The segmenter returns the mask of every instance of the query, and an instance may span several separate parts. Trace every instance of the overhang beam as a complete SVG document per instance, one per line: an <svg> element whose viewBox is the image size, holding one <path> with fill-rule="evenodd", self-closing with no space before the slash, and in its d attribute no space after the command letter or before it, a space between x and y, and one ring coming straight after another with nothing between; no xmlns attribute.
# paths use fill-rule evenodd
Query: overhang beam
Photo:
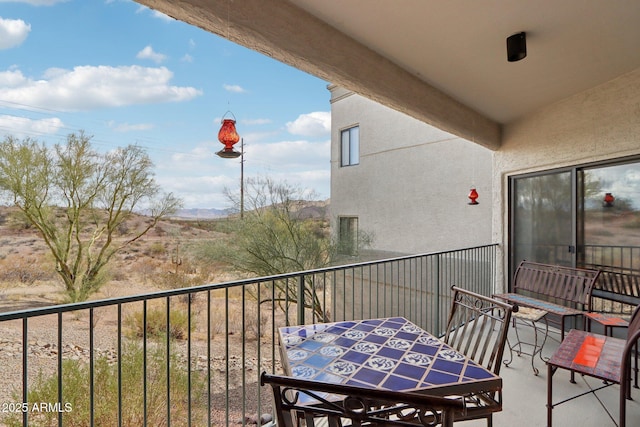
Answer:
<svg viewBox="0 0 640 427"><path fill-rule="evenodd" d="M179 20L198 27L332 83L338 85L446 131L493 150L498 150L501 140L501 125L458 101L315 17L286 0L135 0L139 3Z"/></svg>

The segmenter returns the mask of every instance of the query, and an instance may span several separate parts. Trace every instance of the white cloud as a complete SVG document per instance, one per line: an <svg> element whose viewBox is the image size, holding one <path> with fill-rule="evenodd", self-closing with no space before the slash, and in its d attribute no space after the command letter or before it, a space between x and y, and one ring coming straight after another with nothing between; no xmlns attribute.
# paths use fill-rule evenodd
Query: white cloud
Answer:
<svg viewBox="0 0 640 427"><path fill-rule="evenodd" d="M232 85L224 84L223 87L226 91L237 93L245 93L246 91L245 89L238 85Z"/></svg>
<svg viewBox="0 0 640 427"><path fill-rule="evenodd" d="M135 12L138 14L143 13L150 12L152 17L166 22L172 22L177 20L163 13L143 5L139 5ZM107 0L108 4L113 2L116 0ZM131 1L129 0L122 0L125 1Z"/></svg>
<svg viewBox="0 0 640 427"><path fill-rule="evenodd" d="M245 139L245 161L252 162L272 168L282 168L285 170L292 170L296 168L300 168L306 170L312 170L318 168L330 169L330 140L319 143L302 140L296 141L283 141L272 143L250 144Z"/></svg>
<svg viewBox="0 0 640 427"><path fill-rule="evenodd" d="M131 124L127 123L116 123L112 121L108 123L108 127L117 132L145 131L153 129L155 125L148 123Z"/></svg>
<svg viewBox="0 0 640 427"><path fill-rule="evenodd" d="M5 135L9 134L21 139L31 135L37 137L39 136L56 134L64 125L62 121L58 118L50 118L38 120L33 120L28 118L5 115L0 116L0 134Z"/></svg>
<svg viewBox="0 0 640 427"><path fill-rule="evenodd" d="M189 54L185 54L181 59L182 62L192 63L193 61L193 57Z"/></svg>
<svg viewBox="0 0 640 427"><path fill-rule="evenodd" d="M167 56L163 54L158 53L154 51L150 44L137 53L136 57L139 59L148 59L153 61L159 64L166 60Z"/></svg>
<svg viewBox="0 0 640 427"><path fill-rule="evenodd" d="M112 67L108 66L77 66L73 70L51 69L46 72L43 79L37 80L25 77L21 72L16 70L0 72L0 99L23 105L67 111L85 111L102 108L169 102L187 101L202 95L202 91L191 87L181 87L168 85L174 74L165 67L153 68L137 66Z"/></svg>
<svg viewBox="0 0 640 427"><path fill-rule="evenodd" d="M155 10L152 11L152 16L158 19L166 21L175 21L175 19L165 14Z"/></svg>
<svg viewBox="0 0 640 427"><path fill-rule="evenodd" d="M306 114L301 114L294 122L287 122L286 127L289 133L296 135L317 137L320 136L329 135L331 130L331 117L330 112L313 112Z"/></svg>
<svg viewBox="0 0 640 427"><path fill-rule="evenodd" d="M174 153L168 158L156 162L158 181L162 186L164 191L170 191L183 197L186 208L222 208L229 207L230 203L224 194L226 188L232 192L239 191L240 159L222 159L214 154L223 147L219 142L212 140L198 145L188 152ZM285 181L321 198L329 198L330 164L330 140L316 143L301 141L283 141L271 143L255 143L245 144L244 169L245 179L257 176L268 176L278 181Z"/></svg>
<svg viewBox="0 0 640 427"><path fill-rule="evenodd" d="M0 50L12 48L20 45L27 37L31 30L31 26L22 20L4 19L0 17Z"/></svg>
<svg viewBox="0 0 640 427"><path fill-rule="evenodd" d="M222 208L229 207L230 203L224 194L225 188L234 188L239 185L239 161L231 161L217 157L214 153L223 147L218 143L211 141L197 146L188 152L174 153L167 159L156 162L157 175L156 180L162 187L163 191L172 192L183 199L185 208Z"/></svg>

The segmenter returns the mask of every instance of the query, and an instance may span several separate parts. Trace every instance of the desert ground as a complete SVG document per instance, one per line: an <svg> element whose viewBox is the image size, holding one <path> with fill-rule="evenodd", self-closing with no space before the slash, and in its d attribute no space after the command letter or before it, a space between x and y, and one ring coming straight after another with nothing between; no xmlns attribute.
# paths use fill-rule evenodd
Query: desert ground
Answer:
<svg viewBox="0 0 640 427"><path fill-rule="evenodd" d="M224 265L213 261L202 263L191 256L189 250L196 242L228 238L224 234L199 221L163 221L147 235L120 253L111 265L109 281L91 299L101 299L149 293L184 286L231 281L240 277L226 271ZM262 312L262 319L249 319L254 313L243 312L239 291L232 291L227 295L222 291L214 291L212 295L212 321L216 326L210 329L212 380L215 425L225 425L227 415L232 423L244 421L252 423L257 421L257 377L264 366L278 365L270 350L258 360L256 356L258 343L264 348L274 348L270 336L255 334L257 322L267 322L272 313ZM0 208L0 313L65 303L64 286L57 276L47 248L36 231L13 217L14 212L8 208ZM12 400L16 389L21 383L22 323L18 321L0 323L0 402ZM30 385L35 380L37 373L55 373L57 360L57 334L55 317L47 316L29 320L29 355ZM64 358L88 361L88 340L90 325L87 311L63 314ZM95 347L99 355L114 359L116 354L118 312L114 309L95 309L94 321ZM192 334L192 360L201 371L206 365L207 334L206 321L198 320ZM198 294L191 302L191 311L202 317L206 309L206 295ZM242 410L242 381L252 384L246 389L249 399L248 406ZM140 309L140 304L123 305L123 318ZM262 398L262 412L271 408L268 390L264 390ZM185 341L177 340L175 346L185 358L186 349ZM185 299L172 301L172 307L186 307ZM229 415L226 411L225 388L229 390ZM135 227L145 218L135 217L129 227ZM241 352L244 343L247 356L243 361ZM225 373L228 365L228 379Z"/></svg>

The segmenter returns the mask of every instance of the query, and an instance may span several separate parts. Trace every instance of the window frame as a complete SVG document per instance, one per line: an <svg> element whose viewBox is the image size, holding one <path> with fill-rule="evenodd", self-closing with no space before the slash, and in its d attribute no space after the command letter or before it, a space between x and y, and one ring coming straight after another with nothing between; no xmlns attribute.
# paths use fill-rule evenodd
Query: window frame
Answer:
<svg viewBox="0 0 640 427"><path fill-rule="evenodd" d="M360 146L360 125L354 125L349 127L345 128L340 131L340 166L343 167L354 166L359 164L360 154L359 146Z"/></svg>
<svg viewBox="0 0 640 427"><path fill-rule="evenodd" d="M350 255L355 256L358 252L358 233L359 221L358 216L348 215L338 216L338 253L344 255Z"/></svg>

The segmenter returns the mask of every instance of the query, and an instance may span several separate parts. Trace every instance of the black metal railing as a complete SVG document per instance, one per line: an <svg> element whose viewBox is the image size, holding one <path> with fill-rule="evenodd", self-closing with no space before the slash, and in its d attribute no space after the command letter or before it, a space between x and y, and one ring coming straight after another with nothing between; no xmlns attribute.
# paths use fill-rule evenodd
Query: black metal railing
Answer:
<svg viewBox="0 0 640 427"><path fill-rule="evenodd" d="M0 416L0 425L52 425L185 426L246 424L260 421L259 415L270 411L270 396L259 387L260 371L281 372L277 335L279 326L378 317L403 316L434 334L442 334L451 302L451 286L456 285L483 295L491 295L496 283L497 244L466 249L396 258L280 275L81 303L53 306L0 314L0 363L4 364L1 402L8 402Z"/></svg>
<svg viewBox="0 0 640 427"><path fill-rule="evenodd" d="M594 265L617 269L622 269L640 274L640 246L620 245L584 245L584 265Z"/></svg>

